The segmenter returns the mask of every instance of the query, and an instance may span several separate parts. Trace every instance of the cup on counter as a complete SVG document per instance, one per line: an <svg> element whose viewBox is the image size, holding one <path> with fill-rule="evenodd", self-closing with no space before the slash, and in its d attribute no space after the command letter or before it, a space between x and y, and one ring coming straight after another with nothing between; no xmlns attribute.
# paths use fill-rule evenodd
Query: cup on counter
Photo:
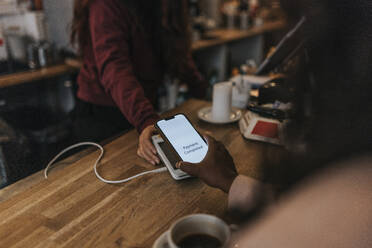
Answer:
<svg viewBox="0 0 372 248"><path fill-rule="evenodd" d="M214 216L205 214L194 214L182 218L175 222L166 233L164 239L166 239L167 247L172 248L180 248L203 247L226 247L229 241L230 241L231 233L229 226L222 220ZM159 243L156 242L152 248L163 248L164 246Z"/></svg>
<svg viewBox="0 0 372 248"><path fill-rule="evenodd" d="M39 64L38 47L36 43L29 43L27 47L27 63L29 68L33 70L38 68L40 66Z"/></svg>
<svg viewBox="0 0 372 248"><path fill-rule="evenodd" d="M227 15L227 28L230 29L234 29L235 27L235 16L234 14L231 14Z"/></svg>
<svg viewBox="0 0 372 248"><path fill-rule="evenodd" d="M240 15L240 28L243 29L248 29L249 27L249 16L248 12L242 12Z"/></svg>
<svg viewBox="0 0 372 248"><path fill-rule="evenodd" d="M56 61L56 55L57 51L54 45L46 41L41 41L43 42L30 42L27 47L27 63L30 69L36 69L40 67L46 67L55 63Z"/></svg>
<svg viewBox="0 0 372 248"><path fill-rule="evenodd" d="M54 57L53 59L54 54L53 50L54 48L52 44L48 42L44 41L45 42L41 42L38 46L38 55L39 63L40 67L46 67L50 65L54 62Z"/></svg>
<svg viewBox="0 0 372 248"><path fill-rule="evenodd" d="M232 105L232 83L230 82L221 82L223 83L218 83L214 85L213 89L213 93L212 114L212 118L214 121L221 122L226 122L230 120Z"/></svg>
<svg viewBox="0 0 372 248"><path fill-rule="evenodd" d="M249 82L243 75L235 77L232 81L233 81L232 100L232 106L237 108L244 109L248 106L248 104L250 97L251 88L252 86L250 82Z"/></svg>

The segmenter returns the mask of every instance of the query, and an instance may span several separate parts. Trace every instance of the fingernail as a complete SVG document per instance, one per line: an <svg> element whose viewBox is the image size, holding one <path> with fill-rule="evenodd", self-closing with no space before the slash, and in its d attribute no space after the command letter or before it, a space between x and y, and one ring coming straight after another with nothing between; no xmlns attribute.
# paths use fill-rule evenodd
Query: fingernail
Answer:
<svg viewBox="0 0 372 248"><path fill-rule="evenodd" d="M150 162L152 163L150 164L155 165L155 162L153 161Z"/></svg>

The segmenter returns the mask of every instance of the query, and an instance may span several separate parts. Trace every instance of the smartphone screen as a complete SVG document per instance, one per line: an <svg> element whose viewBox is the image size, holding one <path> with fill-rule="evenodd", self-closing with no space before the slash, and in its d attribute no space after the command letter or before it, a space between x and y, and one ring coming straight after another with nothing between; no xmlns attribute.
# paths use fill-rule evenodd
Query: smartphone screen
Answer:
<svg viewBox="0 0 372 248"><path fill-rule="evenodd" d="M173 147L183 161L193 163L198 163L202 161L207 153L208 149L208 145L206 143L203 139L184 115L180 114L169 119L163 120L157 122L157 126Z"/></svg>

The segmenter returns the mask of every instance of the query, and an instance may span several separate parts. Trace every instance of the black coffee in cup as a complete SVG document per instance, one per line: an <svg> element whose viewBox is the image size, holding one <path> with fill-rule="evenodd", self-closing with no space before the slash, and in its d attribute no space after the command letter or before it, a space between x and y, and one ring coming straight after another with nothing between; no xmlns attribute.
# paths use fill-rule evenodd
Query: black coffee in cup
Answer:
<svg viewBox="0 0 372 248"><path fill-rule="evenodd" d="M220 240L212 236L205 234L194 234L185 237L180 240L177 244L180 248L221 248L222 244Z"/></svg>
<svg viewBox="0 0 372 248"><path fill-rule="evenodd" d="M167 234L168 247L173 248L221 248L227 245L231 236L230 230L226 223L222 220L214 216L206 214L194 214L192 215L186 216L180 219L173 224ZM159 248L162 246L157 246Z"/></svg>

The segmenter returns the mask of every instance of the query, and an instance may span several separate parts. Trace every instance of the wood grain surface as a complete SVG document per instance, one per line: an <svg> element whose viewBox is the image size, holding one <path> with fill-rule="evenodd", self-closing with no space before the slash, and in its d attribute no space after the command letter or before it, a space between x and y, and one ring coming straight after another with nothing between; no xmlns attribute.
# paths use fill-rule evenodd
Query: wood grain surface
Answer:
<svg viewBox="0 0 372 248"><path fill-rule="evenodd" d="M169 228L172 222L183 216L194 213L207 213L226 218L227 196L221 191L208 187L196 178L175 182L167 172L159 174L148 175L124 184L114 185L105 184L97 179L93 171L93 164L100 152L91 149L90 152L77 161L67 164L71 159L63 161L50 171L49 178L45 181L40 172L0 191L0 247L151 247L156 238ZM191 100L167 114L185 113L200 131L209 131L216 138L224 143L234 158L239 173L260 178L260 163L263 152L278 151L278 147L243 139L238 129L237 123L225 125L214 125L198 121L196 111L211 103L195 100ZM138 140L138 134L133 130L105 145L105 155L99 168L100 174L109 179L122 179L146 170L157 168L144 161L136 155Z"/></svg>
<svg viewBox="0 0 372 248"><path fill-rule="evenodd" d="M28 71L22 72L6 75L0 76L0 89L3 88L17 85L27 83L29 83L50 78L55 77L69 73L76 72L79 70L74 67L66 64L60 64L56 65L31 71Z"/></svg>
<svg viewBox="0 0 372 248"><path fill-rule="evenodd" d="M197 41L192 44L192 49L194 52L215 46L231 42L244 39L255 36L270 32L278 31L286 27L286 22L281 20L276 21L267 22L260 26L250 28L246 30L236 29L219 29L208 32L207 35L216 37L215 39L201 40Z"/></svg>

